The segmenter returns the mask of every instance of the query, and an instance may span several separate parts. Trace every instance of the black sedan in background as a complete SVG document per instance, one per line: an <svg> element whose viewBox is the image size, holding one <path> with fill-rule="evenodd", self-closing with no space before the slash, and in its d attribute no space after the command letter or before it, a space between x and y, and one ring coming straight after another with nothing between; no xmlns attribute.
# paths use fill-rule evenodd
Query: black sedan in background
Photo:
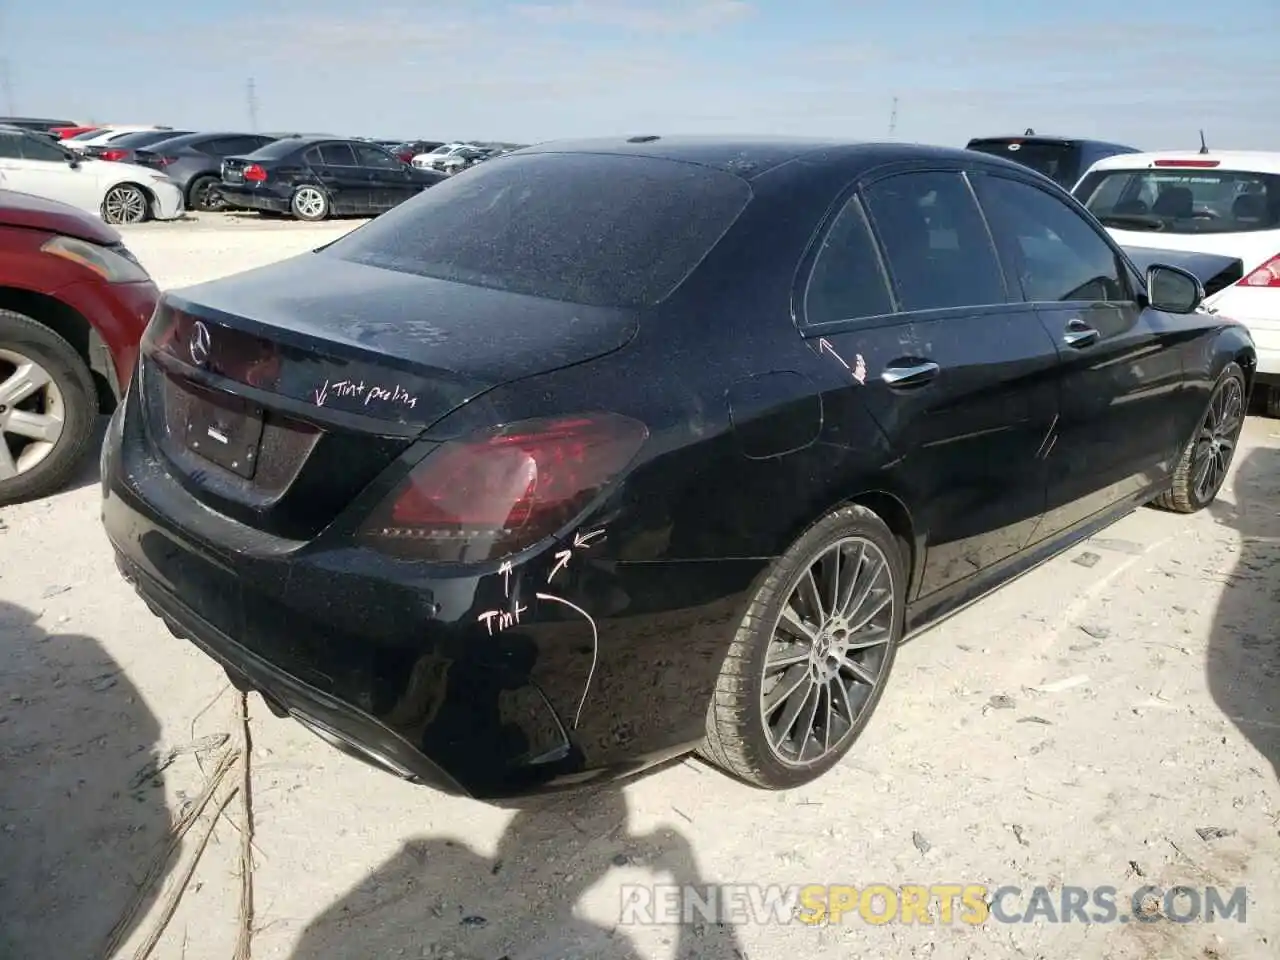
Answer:
<svg viewBox="0 0 1280 960"><path fill-rule="evenodd" d="M221 179L221 163L227 156L249 154L278 138L271 135L228 132L204 132L169 138L135 151L133 162L162 171L183 189L187 210L205 211L222 209L223 204L218 189Z"/></svg>
<svg viewBox="0 0 1280 960"><path fill-rule="evenodd" d="M976 153L906 145L642 138L539 146L483 163L313 253L165 296L146 333L138 375L109 429L103 457L103 518L120 570L164 623L221 663L234 681L339 746L403 776L483 798L537 791L630 772L694 749L729 773L766 788L796 787L824 773L850 749L885 690L899 641L1148 502L1189 514L1215 499L1233 455L1256 362L1246 328L1198 308L1204 292L1195 275L1154 263L1142 272L1064 190L1018 164ZM312 171L272 197L325 183Z"/></svg>
<svg viewBox="0 0 1280 960"><path fill-rule="evenodd" d="M415 169L380 146L361 140L329 138L290 138L274 142L246 156L229 157L223 162L220 193L226 205L276 213L289 213L299 220L320 221L332 215L377 216L445 179L445 175L432 171Z"/></svg>
<svg viewBox="0 0 1280 960"><path fill-rule="evenodd" d="M125 134L104 144L85 147L82 152L85 157L116 162L136 163L136 154L138 149L155 145L172 138L188 135L191 131L162 129L160 130L146 130Z"/></svg>

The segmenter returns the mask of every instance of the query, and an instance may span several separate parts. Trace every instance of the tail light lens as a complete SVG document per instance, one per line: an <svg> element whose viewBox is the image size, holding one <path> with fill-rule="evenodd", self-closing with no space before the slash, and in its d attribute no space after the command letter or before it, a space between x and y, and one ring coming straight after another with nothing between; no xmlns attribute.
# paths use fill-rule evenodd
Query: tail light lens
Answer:
<svg viewBox="0 0 1280 960"><path fill-rule="evenodd" d="M257 164L251 164L244 169L243 176L246 181L257 182L263 182L267 180L267 172L264 168Z"/></svg>
<svg viewBox="0 0 1280 960"><path fill-rule="evenodd" d="M122 149L110 149L103 151L100 155L100 159L107 161L122 161L127 155L127 151Z"/></svg>
<svg viewBox="0 0 1280 960"><path fill-rule="evenodd" d="M358 537L364 542L388 553L406 558L448 563L471 563L495 560L520 551L559 531L579 515L634 458L649 435L645 425L613 414L589 414L571 417L520 421L460 440L446 442L427 456L367 519Z"/></svg>
<svg viewBox="0 0 1280 960"><path fill-rule="evenodd" d="M1238 282L1239 286L1262 288L1280 288L1280 254L1278 254L1251 272Z"/></svg>

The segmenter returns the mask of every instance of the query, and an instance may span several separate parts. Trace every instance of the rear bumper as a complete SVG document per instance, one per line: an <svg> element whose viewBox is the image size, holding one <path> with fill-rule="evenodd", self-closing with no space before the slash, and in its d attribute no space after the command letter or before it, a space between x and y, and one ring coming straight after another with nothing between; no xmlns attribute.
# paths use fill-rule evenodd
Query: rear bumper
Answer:
<svg viewBox="0 0 1280 960"><path fill-rule="evenodd" d="M219 193L230 206L256 210L284 213L290 212L290 198L282 197L242 184L231 184L224 181L219 184Z"/></svg>
<svg viewBox="0 0 1280 960"><path fill-rule="evenodd" d="M156 199L152 205L152 216L157 220L172 220L181 217L184 211L184 198L181 189L173 182L156 182L148 184Z"/></svg>
<svg viewBox="0 0 1280 960"><path fill-rule="evenodd" d="M558 589L594 612L594 622L514 587L523 615L514 628L487 630L486 612L505 603L502 572L432 577L417 568L321 535L309 543L279 540L232 521L195 501L162 453L151 446L141 417L137 376L109 428L102 455L102 520L119 568L154 613L222 665L239 686L259 690L277 713L291 714L330 742L396 773L444 791L491 799L556 790L625 775L686 752L702 740L709 697L761 561L582 564ZM543 583L546 568L528 576Z"/></svg>

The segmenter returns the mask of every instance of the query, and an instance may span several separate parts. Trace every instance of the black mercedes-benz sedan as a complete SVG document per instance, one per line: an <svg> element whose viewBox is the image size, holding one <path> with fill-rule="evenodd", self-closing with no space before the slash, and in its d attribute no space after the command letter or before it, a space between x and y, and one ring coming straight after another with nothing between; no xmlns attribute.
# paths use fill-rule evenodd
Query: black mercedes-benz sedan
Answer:
<svg viewBox="0 0 1280 960"><path fill-rule="evenodd" d="M338 746L402 776L484 799L620 776L692 750L744 781L775 790L812 781L848 752L886 688L899 641L1145 503L1195 512L1217 496L1242 424L1256 357L1245 328L1199 309L1204 289L1193 273L1152 263L1141 272L1073 198L1033 170L974 152L894 144L644 137L531 146L446 181L315 253L166 295L146 332L140 364L103 447L103 520L122 573L169 628L220 662L235 682Z"/></svg>

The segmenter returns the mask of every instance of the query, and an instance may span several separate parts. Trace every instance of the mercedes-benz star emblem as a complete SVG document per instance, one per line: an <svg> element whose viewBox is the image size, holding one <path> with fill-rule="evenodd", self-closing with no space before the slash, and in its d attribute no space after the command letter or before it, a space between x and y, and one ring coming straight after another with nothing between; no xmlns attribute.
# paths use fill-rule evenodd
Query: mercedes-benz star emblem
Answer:
<svg viewBox="0 0 1280 960"><path fill-rule="evenodd" d="M189 344L189 352L194 363L198 366L204 366L209 359L211 347L211 336L208 327L201 321L196 321L194 329Z"/></svg>

